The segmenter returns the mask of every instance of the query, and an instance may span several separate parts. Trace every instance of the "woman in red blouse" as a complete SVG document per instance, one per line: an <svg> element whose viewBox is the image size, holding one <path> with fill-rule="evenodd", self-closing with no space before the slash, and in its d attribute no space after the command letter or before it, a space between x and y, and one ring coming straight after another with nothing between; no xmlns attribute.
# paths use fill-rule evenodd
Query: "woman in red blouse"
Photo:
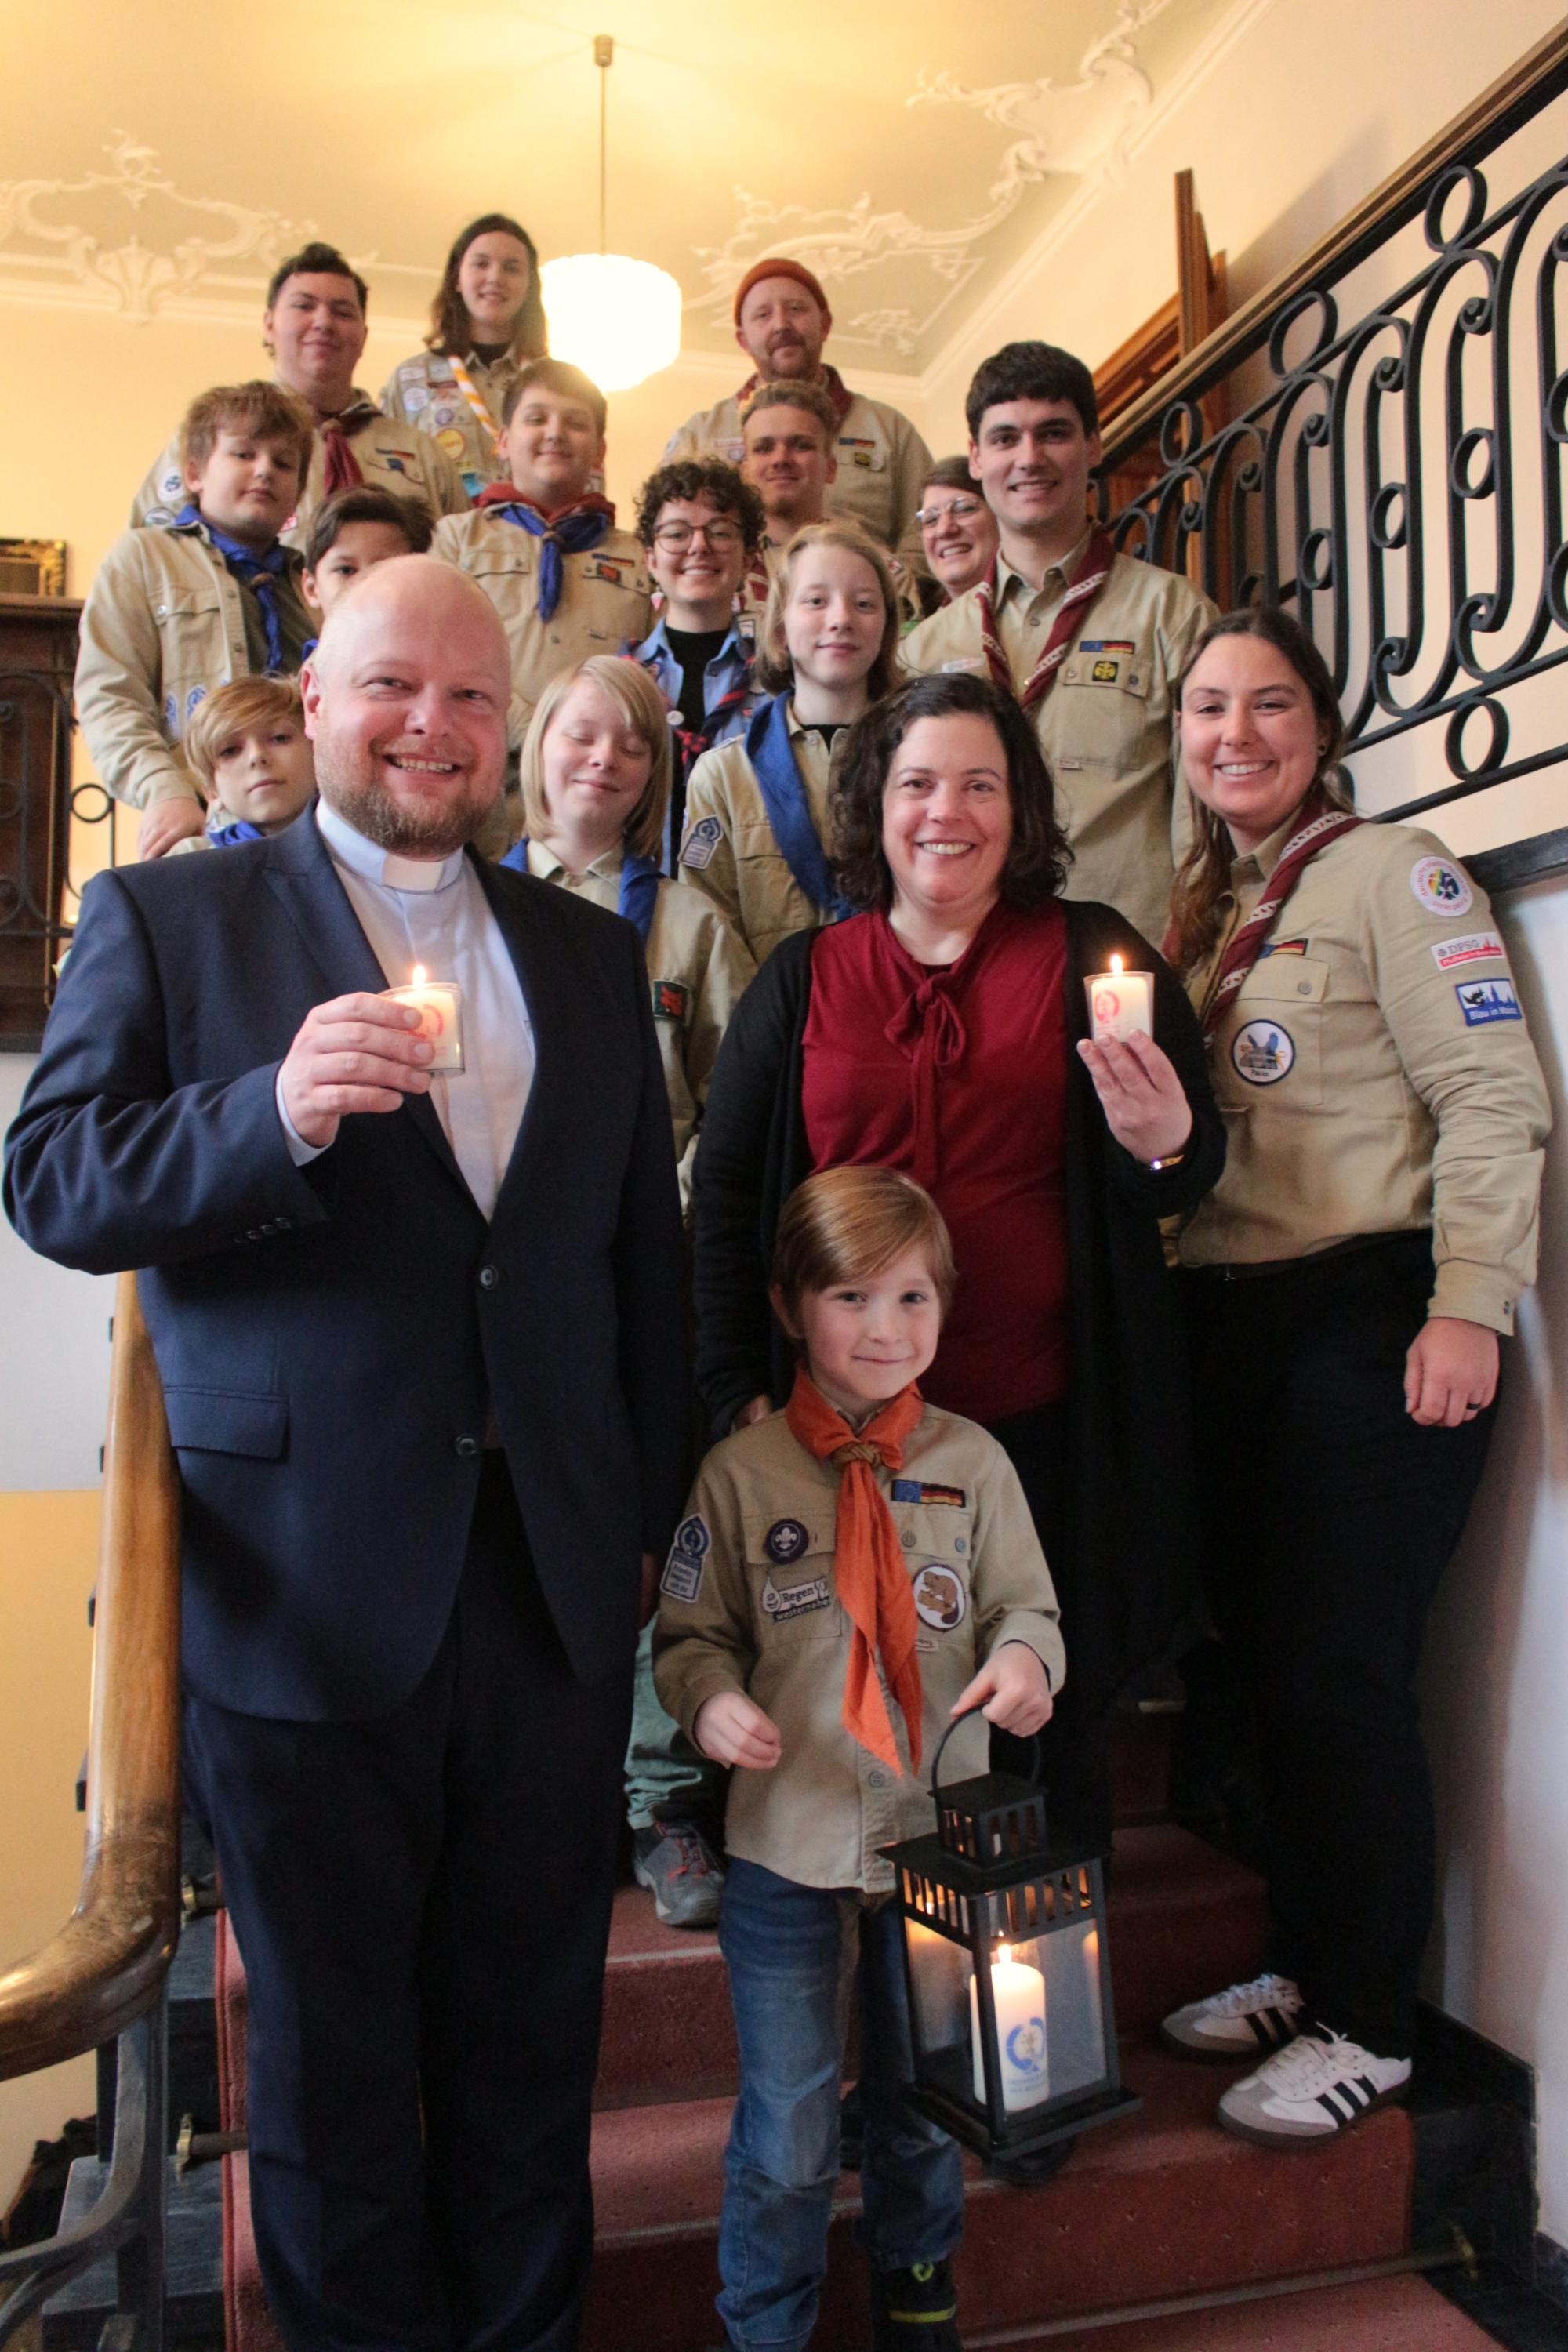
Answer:
<svg viewBox="0 0 1568 2352"><path fill-rule="evenodd" d="M952 1231L960 1279L938 1355L921 1387L931 1402L984 1423L1010 1453L1028 1493L1062 1602L1069 1679L1043 1745L1057 1809L1105 1849L1110 1828L1103 1765L1105 1717L1117 1687L1164 1639L1191 1591L1190 1472L1183 1346L1160 1246L1159 1220L1196 1202L1218 1178L1226 1150L1194 1015L1155 950L1109 908L1060 896L1068 857L1037 739L1014 700L977 676L921 677L878 704L852 729L832 793L836 872L854 919L783 943L741 1002L714 1075L696 1171L695 1234L699 1381L718 1431L769 1412L788 1395L791 1358L767 1307L765 1273L782 1201L814 1168L858 1161L903 1169L932 1192ZM1084 977L1109 970L1110 955L1154 976L1154 1039L1089 1044Z"/></svg>

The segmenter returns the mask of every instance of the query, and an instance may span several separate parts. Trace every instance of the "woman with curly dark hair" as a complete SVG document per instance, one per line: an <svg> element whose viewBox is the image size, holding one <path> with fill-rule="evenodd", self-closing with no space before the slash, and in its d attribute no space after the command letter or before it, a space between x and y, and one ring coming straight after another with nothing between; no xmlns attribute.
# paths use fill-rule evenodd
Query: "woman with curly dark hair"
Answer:
<svg viewBox="0 0 1568 2352"><path fill-rule="evenodd" d="M1068 854L1037 738L1012 698L972 674L918 677L868 710L844 744L830 799L836 877L852 919L784 940L741 1002L713 1076L695 1178L698 1380L718 1431L764 1415L788 1396L793 1358L768 1306L766 1270L784 1200L815 1168L857 1162L900 1168L932 1193L952 1233L959 1284L924 1393L994 1433L1022 1475L1062 1601L1070 1677L1047 1738L1049 1785L1064 1817L1103 1850L1110 1827L1103 1764L1105 1716L1117 1686L1167 1633L1191 1586L1185 1381L1159 1220L1199 1202L1219 1176L1226 1150L1194 1013L1153 949L1109 908L1060 896ZM1154 974L1153 1038L1091 1045L1084 979L1109 971L1111 957ZM964 1542L970 1498L954 1496L919 1515L915 1550Z"/></svg>
<svg viewBox="0 0 1568 2352"><path fill-rule="evenodd" d="M479 216L460 231L449 251L433 302L426 350L397 365L380 395L384 412L433 436L455 460L472 499L491 481L505 478L507 468L498 451L505 397L521 365L549 352L536 247L527 231L514 218L498 212Z"/></svg>

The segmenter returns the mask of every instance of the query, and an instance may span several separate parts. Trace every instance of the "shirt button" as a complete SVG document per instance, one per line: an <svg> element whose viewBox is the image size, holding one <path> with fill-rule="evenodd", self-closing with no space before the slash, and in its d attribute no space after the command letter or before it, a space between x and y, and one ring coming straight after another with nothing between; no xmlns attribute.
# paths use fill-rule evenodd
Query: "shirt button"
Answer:
<svg viewBox="0 0 1568 2352"><path fill-rule="evenodd" d="M1310 996L1311 992L1311 983L1300 981L1298 984L1298 994L1301 996Z"/></svg>
<svg viewBox="0 0 1568 2352"><path fill-rule="evenodd" d="M953 1539L953 1549L956 1554L962 1555L967 1550L966 1540L963 1536L956 1536Z"/></svg>
<svg viewBox="0 0 1568 2352"><path fill-rule="evenodd" d="M479 1279L480 1286L487 1290L493 1290L498 1285L500 1278L500 1269L492 1264L486 1264L479 1271Z"/></svg>
<svg viewBox="0 0 1568 2352"><path fill-rule="evenodd" d="M881 1790L887 1786L887 1775L879 1769L873 1769L868 1776L868 1785L874 1790Z"/></svg>
<svg viewBox="0 0 1568 2352"><path fill-rule="evenodd" d="M907 1549L915 1549L916 1538L912 1531L905 1531L901 1536L900 1540L903 1547Z"/></svg>
<svg viewBox="0 0 1568 2352"><path fill-rule="evenodd" d="M480 1451L479 1441L470 1435L460 1435L455 1442L455 1452L458 1458L466 1460L475 1458Z"/></svg>

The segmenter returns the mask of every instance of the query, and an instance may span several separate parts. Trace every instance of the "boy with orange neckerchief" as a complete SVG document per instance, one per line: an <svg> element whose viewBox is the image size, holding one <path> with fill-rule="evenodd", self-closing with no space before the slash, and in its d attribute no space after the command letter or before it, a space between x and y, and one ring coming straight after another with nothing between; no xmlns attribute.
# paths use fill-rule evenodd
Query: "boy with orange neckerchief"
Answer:
<svg viewBox="0 0 1568 2352"><path fill-rule="evenodd" d="M912 2063L893 1874L881 1848L934 1827L934 1807L918 1767L955 1716L984 1708L954 1734L955 1778L985 1769L985 1722L1026 1738L1047 1721L1065 1671L1054 1589L1016 1475L998 1443L975 1424L924 1404L916 1383L932 1360L954 1275L948 1234L932 1201L894 1170L847 1166L816 1173L795 1191L780 1219L771 1303L802 1355L789 1405L721 1442L704 1462L662 1578L654 1672L660 1699L701 1752L734 1769L727 1808L728 1867L720 1929L740 2043L742 2082L726 2158L719 2253L727 2352L805 2352L816 2316L838 2161L841 1986L846 1937L858 1938L862 2028L863 2189L877 2352L960 2352L949 2260L962 2234L963 2189L957 2145L900 2102Z"/></svg>

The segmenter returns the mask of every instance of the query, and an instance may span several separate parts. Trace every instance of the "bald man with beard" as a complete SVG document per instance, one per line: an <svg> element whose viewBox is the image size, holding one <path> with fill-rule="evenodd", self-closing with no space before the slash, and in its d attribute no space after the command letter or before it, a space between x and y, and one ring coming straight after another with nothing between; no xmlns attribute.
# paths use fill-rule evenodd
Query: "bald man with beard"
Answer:
<svg viewBox="0 0 1568 2352"><path fill-rule="evenodd" d="M5 1203L22 1237L51 1258L99 1273L137 1267L182 1481L186 1792L211 1828L249 1985L249 2168L257 2239L268 2300L293 2352L385 2345L432 2352L563 2352L574 2344L593 2235L586 2156L636 1637L681 1499L680 1238L669 1118L635 929L549 884L482 866L470 846L502 786L509 676L504 634L483 593L447 565L412 556L378 565L335 608L302 681L321 798L284 833L214 858L135 866L92 880L35 1075L7 1142ZM461 990L463 1068L437 1074L415 1020L384 993L416 963Z"/></svg>

